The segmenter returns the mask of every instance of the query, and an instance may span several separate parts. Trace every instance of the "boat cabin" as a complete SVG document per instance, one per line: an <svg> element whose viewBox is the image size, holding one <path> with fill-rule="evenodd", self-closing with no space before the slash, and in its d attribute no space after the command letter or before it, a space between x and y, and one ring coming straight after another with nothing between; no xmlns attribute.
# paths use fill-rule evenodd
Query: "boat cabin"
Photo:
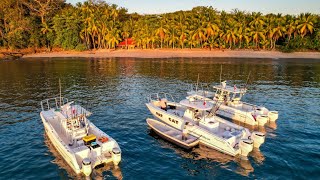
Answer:
<svg viewBox="0 0 320 180"><path fill-rule="evenodd" d="M196 120L200 120L202 117L206 115L207 111L209 111L213 109L213 104L202 100L200 100L194 99L192 96L188 98L190 99L185 99L181 101L180 100L180 104L186 107L187 108L184 113L184 116L182 117L185 117Z"/></svg>
<svg viewBox="0 0 320 180"><path fill-rule="evenodd" d="M50 119L50 123L57 131L65 135L60 137L71 146L75 145L79 147L83 142L80 145L78 141L89 134L89 126L87 118L92 113L83 108L79 105L75 105L73 101L69 103L66 98L51 98L53 99L48 99L41 101L42 113L45 118Z"/></svg>
<svg viewBox="0 0 320 180"><path fill-rule="evenodd" d="M235 85L234 87L226 85L226 81L225 81L220 84L222 85L213 86L213 90L214 88L215 90L214 100L223 101L227 103L228 102L232 102L236 103L240 102L240 101L242 97L246 92L246 89L241 88L237 88Z"/></svg>

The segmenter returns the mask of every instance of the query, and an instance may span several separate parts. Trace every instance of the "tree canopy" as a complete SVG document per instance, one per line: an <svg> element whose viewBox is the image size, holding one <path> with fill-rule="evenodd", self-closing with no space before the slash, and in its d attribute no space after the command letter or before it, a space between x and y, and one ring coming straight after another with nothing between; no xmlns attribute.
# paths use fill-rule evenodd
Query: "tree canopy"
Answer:
<svg viewBox="0 0 320 180"><path fill-rule="evenodd" d="M278 49L285 51L314 50L320 51L320 16L317 14L303 13L299 15L265 14L254 12L250 13L236 9L231 12L219 11L211 7L194 7L192 10L161 14L143 15L135 13L129 14L125 8L98 0L91 0L73 5L67 3L63 0L1 0L0 5L0 46L7 49L38 48L44 47L49 50L55 47L80 50L93 49L115 49L118 43L128 38L133 38L138 48L148 49L161 48L177 48L238 49L265 49L269 50Z"/></svg>

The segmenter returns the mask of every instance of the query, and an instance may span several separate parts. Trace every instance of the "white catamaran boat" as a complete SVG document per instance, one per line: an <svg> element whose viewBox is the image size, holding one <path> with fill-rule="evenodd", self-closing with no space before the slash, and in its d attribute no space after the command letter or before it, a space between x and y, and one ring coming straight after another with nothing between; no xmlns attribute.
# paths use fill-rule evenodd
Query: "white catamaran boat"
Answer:
<svg viewBox="0 0 320 180"><path fill-rule="evenodd" d="M41 101L42 110L40 114L45 130L51 142L67 163L74 171L74 172L78 174L82 172L84 175L89 176L94 168L105 163L113 162L114 165L118 165L121 160L121 151L119 145L115 140L94 125L86 118L92 114L79 105L75 105L67 99L60 96L61 97L48 99Z"/></svg>
<svg viewBox="0 0 320 180"><path fill-rule="evenodd" d="M212 103L190 99L183 100L179 103L177 103L173 100L172 96L166 93L156 93L149 96L149 101L146 105L152 114L157 118L169 125L181 131L187 127L189 134L199 138L200 142L201 143L209 147L232 156L241 155L246 157L253 150L253 146L259 148L261 144L264 144L265 136L263 133L257 132L250 133L249 130L233 123L225 120L214 115L214 108ZM166 103L166 108L163 108L161 105L164 100ZM168 96L172 100L168 102Z"/></svg>
<svg viewBox="0 0 320 180"><path fill-rule="evenodd" d="M275 122L278 118L278 112L269 110L265 107L255 105L240 101L241 99L246 92L246 89L239 89L235 86L233 87L226 85L226 80L219 85L213 86L214 92L192 89L186 93L189 95L197 95L197 98L203 100L208 101L215 104L220 102L219 108L216 113L221 116L245 123L245 124L254 125L264 126L268 122Z"/></svg>

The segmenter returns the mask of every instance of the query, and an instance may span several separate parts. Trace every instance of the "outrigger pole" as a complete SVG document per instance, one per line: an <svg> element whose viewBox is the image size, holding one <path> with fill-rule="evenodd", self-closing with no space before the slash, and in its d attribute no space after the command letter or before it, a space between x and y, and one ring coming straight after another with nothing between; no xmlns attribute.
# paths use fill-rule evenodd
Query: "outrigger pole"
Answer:
<svg viewBox="0 0 320 180"><path fill-rule="evenodd" d="M62 99L61 92L61 82L59 77L59 87L60 101L60 109L61 107L61 103Z"/></svg>
<svg viewBox="0 0 320 180"><path fill-rule="evenodd" d="M197 81L196 92L198 91L199 78L199 74L198 72L198 77Z"/></svg>
<svg viewBox="0 0 320 180"><path fill-rule="evenodd" d="M244 89L246 89L246 88L248 84L249 79L251 72L250 70L248 76Z"/></svg>
<svg viewBox="0 0 320 180"><path fill-rule="evenodd" d="M220 83L221 85L221 81L222 71L222 66L221 64L220 77Z"/></svg>

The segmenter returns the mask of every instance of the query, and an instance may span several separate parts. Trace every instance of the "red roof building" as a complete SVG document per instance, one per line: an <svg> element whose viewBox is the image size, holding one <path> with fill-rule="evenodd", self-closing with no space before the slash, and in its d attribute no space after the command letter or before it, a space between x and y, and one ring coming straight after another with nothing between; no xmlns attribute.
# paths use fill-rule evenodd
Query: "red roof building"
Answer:
<svg viewBox="0 0 320 180"><path fill-rule="evenodd" d="M135 41L131 38L127 38L129 39L126 39L118 44L117 46L123 48L124 47L125 49L126 45L127 45L129 49L136 47L135 46Z"/></svg>

